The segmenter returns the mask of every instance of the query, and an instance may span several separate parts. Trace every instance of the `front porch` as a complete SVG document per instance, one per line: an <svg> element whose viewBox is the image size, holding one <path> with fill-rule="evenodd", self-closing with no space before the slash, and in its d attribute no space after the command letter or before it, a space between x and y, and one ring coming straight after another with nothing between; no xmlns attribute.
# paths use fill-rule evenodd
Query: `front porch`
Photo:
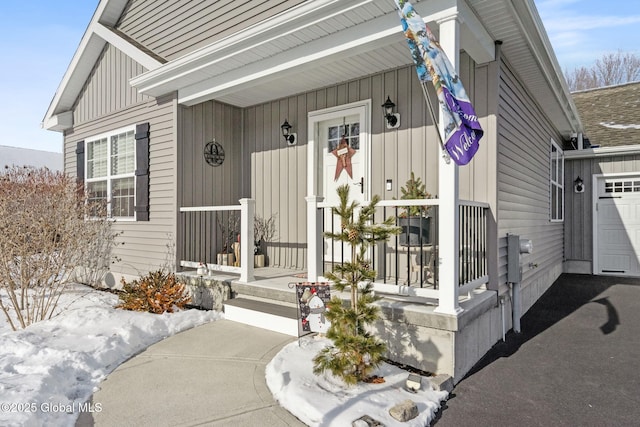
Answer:
<svg viewBox="0 0 640 427"><path fill-rule="evenodd" d="M375 333L389 343L389 358L431 372L449 374L457 382L500 337L500 325L504 323L504 315L495 292L485 289L489 279L487 261L489 207L484 203L461 201L458 210L460 217L458 235L459 258L446 260L438 250L441 241L438 199L419 200L384 200L377 205L379 218L391 216L398 218L411 206L418 206L431 217L429 233L419 229L423 223L416 221L417 240L408 239L402 244L400 235L378 245L370 251L372 266L378 274L374 287L383 318L375 326ZM254 199L242 199L237 206L186 207L181 209L181 226L182 252L178 254L183 271L178 273L199 298L214 286L218 295L235 301L225 303L225 310L230 319L297 336L297 301L295 291L295 283L326 281L322 274L343 259L344 251L322 238L324 231L337 227L329 218L330 207L315 198L307 198L309 242L304 243L308 253L306 269L290 269L271 266L256 268L254 262L254 217ZM219 265L217 252L230 241L240 244L234 246L239 263L232 265ZM454 262L460 278L454 286L438 274L443 264ZM451 294L456 294L456 301L445 303L457 307L455 314L440 311L441 300ZM214 224L237 223L240 231L231 238ZM339 296L347 300L350 294L344 293ZM213 302L220 308L224 301ZM279 306L274 315L274 305Z"/></svg>
<svg viewBox="0 0 640 427"><path fill-rule="evenodd" d="M454 294L457 301L445 301L450 305L458 307L461 301L471 298L475 289L485 289L489 279L487 256L489 242L488 223L489 208L487 204L461 200L458 208L457 257L444 257L439 251L441 226L438 199L416 200L384 200L378 203L375 220L391 217L396 217L396 223L404 232L370 249L371 266L378 273L374 288L378 293L422 298L431 305L441 306L443 300ZM254 257L256 251L275 242L255 242L255 203L254 199L242 199L239 206L181 207L180 228L181 250L178 255L180 268L194 269L202 275L221 275L239 283L249 285L259 282L278 288L287 282L282 278L291 278L290 272L281 268L256 268L258 261ZM324 271L332 271L334 265L341 263L349 256L343 244L339 245L324 238L324 232L338 229L337 219L331 215L331 206L316 197L307 197L307 242L278 242L279 245L305 246L307 255L305 263L297 274L305 273L306 279L296 281L324 282ZM455 283L440 278L440 268L454 264L458 279ZM405 217L410 208L418 208L421 214L416 217Z"/></svg>
<svg viewBox="0 0 640 427"><path fill-rule="evenodd" d="M374 327L375 333L388 343L388 358L432 373L450 375L457 383L495 342L499 340L509 319L504 317L506 312L499 303L496 293L479 287L460 299L461 312L456 316L438 313L436 300L428 297L376 292L380 299L376 303L381 309L382 318ZM195 302L203 301L202 293L220 284L229 290L228 297L233 301L251 301L255 307L249 310L230 306L228 300L223 302L227 319L295 336L297 329L297 319L293 330L291 324L283 326L290 318L298 316L297 304L294 284L308 281L304 273L298 270L269 267L257 268L253 281L247 283L241 282L237 273L215 272L210 275L198 275L193 269L178 273L196 296ZM280 309L273 313L270 306L276 304ZM345 300L349 298L349 292L339 294ZM204 301L212 301L205 296Z"/></svg>

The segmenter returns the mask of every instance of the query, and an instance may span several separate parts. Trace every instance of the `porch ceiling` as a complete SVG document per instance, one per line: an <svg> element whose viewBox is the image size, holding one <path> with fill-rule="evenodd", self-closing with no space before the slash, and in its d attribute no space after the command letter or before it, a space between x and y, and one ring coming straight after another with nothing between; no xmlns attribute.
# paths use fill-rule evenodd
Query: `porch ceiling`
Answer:
<svg viewBox="0 0 640 427"><path fill-rule="evenodd" d="M185 105L193 105L212 99L241 107L253 105L335 84L412 63L401 29L393 0L315 0L306 2L255 26L143 74L130 81L142 93L156 97L176 90L179 102ZM494 60L494 40L501 40L503 52L533 96L565 138L581 130L582 126L565 81L532 0L514 2L502 0L413 0L414 6L437 34L438 25L433 23L456 14L460 23L460 46L479 64Z"/></svg>
<svg viewBox="0 0 640 427"><path fill-rule="evenodd" d="M192 105L212 99L238 106L244 107L350 80L413 63L401 31L397 12L393 0L316 0L306 2L265 22L258 24L241 34L229 37L136 78L130 82L143 93L155 96L177 90L179 102L185 105ZM494 60L494 42L467 5L461 1L457 7L458 17L461 21L461 45L479 64ZM414 0L415 9L430 22L450 16L456 12L456 0Z"/></svg>

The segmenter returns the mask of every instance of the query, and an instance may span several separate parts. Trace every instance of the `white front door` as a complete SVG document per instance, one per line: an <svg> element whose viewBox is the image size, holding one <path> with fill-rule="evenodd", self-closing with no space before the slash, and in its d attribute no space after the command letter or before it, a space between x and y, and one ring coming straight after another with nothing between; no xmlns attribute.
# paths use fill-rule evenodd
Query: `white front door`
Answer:
<svg viewBox="0 0 640 427"><path fill-rule="evenodd" d="M631 276L640 276L640 175L636 176L612 177L602 177L598 179L596 187L595 234L594 242L596 258L595 273Z"/></svg>
<svg viewBox="0 0 640 427"><path fill-rule="evenodd" d="M364 187L365 183L363 157L364 157L363 148L360 144L360 124L358 115L352 115L319 122L319 145L321 153L323 167L322 194L325 198L325 202L337 205L339 201L336 188L347 183L350 187L350 198L359 202L364 202Z"/></svg>
<svg viewBox="0 0 640 427"><path fill-rule="evenodd" d="M310 188L317 195L324 197L324 205L336 206L340 203L337 193L337 187L346 184L350 187L349 199L362 204L369 199L369 164L370 160L368 149L370 145L369 128L369 102L364 102L357 106L351 105L342 108L338 107L310 115L310 123L313 127L314 134L313 143L311 149L315 151L313 170L316 179L310 181L316 183L315 188ZM343 245L325 238L323 246L323 254L325 262L338 262L350 260L350 252L347 245ZM336 216L332 215L330 209L325 209L324 220L324 230L330 232L339 232L341 226L340 219Z"/></svg>

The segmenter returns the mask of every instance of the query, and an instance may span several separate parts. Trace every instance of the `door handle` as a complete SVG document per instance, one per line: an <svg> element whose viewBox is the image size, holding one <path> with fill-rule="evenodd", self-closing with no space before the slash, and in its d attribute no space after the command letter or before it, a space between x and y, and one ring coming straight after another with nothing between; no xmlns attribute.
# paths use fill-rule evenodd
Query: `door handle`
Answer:
<svg viewBox="0 0 640 427"><path fill-rule="evenodd" d="M360 182L356 182L352 185L355 185L360 186L361 190L361 193L364 194L364 177L361 177Z"/></svg>

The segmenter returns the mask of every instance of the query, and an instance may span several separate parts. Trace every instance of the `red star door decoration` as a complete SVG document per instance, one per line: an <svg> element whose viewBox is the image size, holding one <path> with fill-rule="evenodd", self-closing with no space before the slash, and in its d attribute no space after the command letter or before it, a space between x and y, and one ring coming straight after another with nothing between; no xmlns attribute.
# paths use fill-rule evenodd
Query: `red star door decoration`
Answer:
<svg viewBox="0 0 640 427"><path fill-rule="evenodd" d="M336 170L334 180L337 181L339 177L343 170L346 170L350 178L353 178L351 157L356 153L356 150L350 147L345 137L343 137L340 142L337 148L331 152L337 159Z"/></svg>

